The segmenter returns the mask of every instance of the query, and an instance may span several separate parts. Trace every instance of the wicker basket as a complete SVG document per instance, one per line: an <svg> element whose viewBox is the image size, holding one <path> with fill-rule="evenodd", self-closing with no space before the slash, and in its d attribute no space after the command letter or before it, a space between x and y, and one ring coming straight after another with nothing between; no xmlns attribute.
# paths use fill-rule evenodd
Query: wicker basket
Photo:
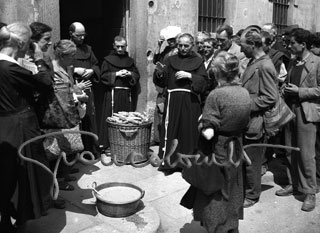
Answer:
<svg viewBox="0 0 320 233"><path fill-rule="evenodd" d="M118 162L124 162L129 163L129 159L127 159L128 155L133 151L141 154L141 156L136 156L135 162L137 163L146 161L148 158L147 156L150 145L150 141L151 131L152 122L144 123L140 125L128 125L115 123L107 120L109 141L110 143L110 148L111 154L116 156Z"/></svg>

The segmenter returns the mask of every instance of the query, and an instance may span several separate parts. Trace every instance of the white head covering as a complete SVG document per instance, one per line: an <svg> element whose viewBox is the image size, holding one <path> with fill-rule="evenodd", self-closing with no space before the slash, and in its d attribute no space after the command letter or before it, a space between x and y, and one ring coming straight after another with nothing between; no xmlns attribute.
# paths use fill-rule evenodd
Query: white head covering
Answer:
<svg viewBox="0 0 320 233"><path fill-rule="evenodd" d="M182 32L180 27L176 26L167 26L167 27L162 29L160 32L160 38L162 38L166 40L173 38L174 38L179 34Z"/></svg>

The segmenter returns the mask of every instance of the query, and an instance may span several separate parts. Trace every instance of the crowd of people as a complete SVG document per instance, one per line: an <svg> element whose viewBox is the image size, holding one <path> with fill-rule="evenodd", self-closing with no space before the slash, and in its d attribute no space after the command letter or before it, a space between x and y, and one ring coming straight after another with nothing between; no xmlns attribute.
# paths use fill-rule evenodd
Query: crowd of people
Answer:
<svg viewBox="0 0 320 233"><path fill-rule="evenodd" d="M28 220L38 218L47 214L49 208L65 209L65 201L60 198L53 198L51 186L53 180L52 176L40 167L25 161L18 155L18 148L23 142L46 133L61 131L64 129L46 127L41 120L41 111L44 107L42 100L47 99L62 88L69 90L73 99L62 104L77 107L78 111L74 117L82 119L76 129L98 134L94 98L92 87L93 83L101 83L105 86L104 111L104 120L114 112L133 110L130 91L139 81L139 73L132 58L128 56L126 49L127 43L125 37L117 36L114 42L114 52L106 57L102 65L100 75L100 67L91 47L84 42L86 34L84 25L78 22L72 23L69 28L70 38L60 40L53 44L51 40L53 30L50 26L40 22L34 22L29 25L18 22L7 25L2 22L0 33L1 92L0 103L0 153L1 179L6 187L1 193L0 209L1 215L0 232L26 232L26 224ZM45 141L39 140L28 145L22 152L23 156L40 162L53 171L58 157L50 155ZM76 177L69 174L79 171L63 163L60 163L57 175L59 190L71 191L75 189L68 181L75 181ZM104 150L109 148L108 137L101 136L100 143L86 135L81 135L84 150L92 153L95 158L99 160L102 145ZM71 152L67 154L68 158L74 158L76 154ZM52 44L52 54L47 52ZM13 225L12 218L17 219ZM106 131L106 127L102 127L102 131ZM106 134L100 130L100 135Z"/></svg>
<svg viewBox="0 0 320 233"><path fill-rule="evenodd" d="M155 130L159 130L159 158L165 158L170 155L169 159L165 160L158 169L168 175L177 172L182 172L182 177L192 185L181 200L181 205L194 210L194 219L200 221L208 232L238 232L238 220L242 218L243 208L248 208L258 203L261 192L261 177L267 170L270 157L266 155L266 147L248 147L252 144L280 144L300 148L300 151L273 149L275 154L283 157L286 161L289 184L274 193L279 196L302 195L304 201L301 210L312 211L316 206L315 195L320 188L319 147L318 125L319 119L319 85L320 81L319 34L297 27L290 27L282 35L278 35L276 26L270 22L261 26L251 25L234 34L232 26L224 24L218 27L215 33L200 32L194 37L187 33L177 33L175 46L168 40L168 49L156 56L163 59L153 60L156 66L153 77L154 84L162 88L161 101L164 105L162 112L158 111L155 115L161 113L162 121ZM295 118L279 130L277 134L272 136L267 134L264 128L264 114L278 103L279 98L283 98L294 113ZM194 155L199 153L203 158L215 153L217 164L209 165L210 173L204 164L194 162L191 168L182 163L175 167L170 166L180 155ZM228 155L229 142L236 139L243 146L248 146L245 150L250 162L235 165L230 158L241 156L241 149L234 147L234 154ZM174 53L167 53L178 50Z"/></svg>
<svg viewBox="0 0 320 233"><path fill-rule="evenodd" d="M170 26L162 32L153 60L155 67L152 79L158 93L156 102L154 118L154 143L159 146L159 157L164 159L158 170L168 175L178 171L191 185L180 204L194 211L194 219L201 222L208 232L238 232L239 219L243 218L243 208L248 208L259 202L261 191L261 177L268 168L270 157L266 156L264 147L249 147L245 150L248 157L247 162L233 163L233 159L243 157L242 146L258 143L278 143L300 148L300 152L294 151L273 151L286 156L289 184L275 194L279 196L298 194L304 195L302 211L312 211L316 206L315 196L320 186L320 131L318 127L320 119L319 108L320 84L320 33L312 33L305 29L296 27L286 31L283 35L278 35L276 26L270 22L261 26L251 25L235 33L230 25L225 24L218 26L215 32L199 32L195 35L182 31L180 27ZM27 221L47 214L48 208L66 208L63 199L52 200L50 193L51 176L40 168L22 160L17 153L19 146L27 140L48 132L54 132L62 129L41 128L38 110L40 96L53 93L59 85L69 86L73 92L75 104L79 107L80 129L100 135L98 142L86 135L82 135L84 150L91 152L98 159L101 152L108 153L110 145L107 132L106 118L120 111L135 111L131 93L139 83L140 75L133 58L128 55L126 38L119 36L114 37L113 51L104 58L100 66L91 46L85 43L86 32L83 23L75 22L69 26L69 38L60 40L53 44L51 56L47 53L51 45L52 27L37 21L29 25L23 23L1 24L0 35L0 179L5 188L0 194L1 232L24 232ZM264 113L274 107L281 95L296 116L272 138L265 133L263 122ZM48 158L42 140L27 146L24 150L24 156L34 159L53 169L55 160ZM215 153L215 164L201 166L195 163L190 168L181 164L175 167L170 166L181 154L188 155L200 154L204 158ZM67 182L77 179L70 173L78 171L61 163L58 174L60 190L73 191L74 187ZM97 127L93 84L102 85L104 90L100 127ZM189 182L190 176L197 176L196 182ZM207 172L212 176L200 176ZM14 226L10 218L16 219ZM170 152L170 159L165 159Z"/></svg>

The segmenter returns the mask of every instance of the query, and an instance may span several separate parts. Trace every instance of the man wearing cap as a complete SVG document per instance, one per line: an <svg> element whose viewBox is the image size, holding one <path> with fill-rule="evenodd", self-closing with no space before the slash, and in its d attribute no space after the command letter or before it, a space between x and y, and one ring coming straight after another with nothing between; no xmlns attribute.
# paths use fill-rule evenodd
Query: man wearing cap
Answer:
<svg viewBox="0 0 320 233"><path fill-rule="evenodd" d="M99 83L100 71L98 64L98 61L93 52L91 46L90 46L83 42L87 34L86 33L84 25L78 22L74 22L69 26L70 39L77 45L77 49L74 61L74 77L77 81L86 80L91 80L92 83ZM80 126L80 130L88 131L97 134L96 115L95 111L94 98L91 88L85 91L89 98L87 104L86 114L82 120ZM95 157L99 157L99 144L91 137L86 135L82 135L83 142L85 151L89 151L93 153Z"/></svg>

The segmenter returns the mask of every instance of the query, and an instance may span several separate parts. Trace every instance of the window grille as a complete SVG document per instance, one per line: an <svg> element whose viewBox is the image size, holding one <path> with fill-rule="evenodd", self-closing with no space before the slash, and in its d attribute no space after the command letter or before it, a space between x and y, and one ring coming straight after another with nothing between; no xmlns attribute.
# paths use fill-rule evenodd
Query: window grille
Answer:
<svg viewBox="0 0 320 233"><path fill-rule="evenodd" d="M289 6L289 1L291 0L273 0L273 22L278 28L278 33L284 32L283 31L283 29L287 27L288 10Z"/></svg>
<svg viewBox="0 0 320 233"><path fill-rule="evenodd" d="M224 9L225 1L223 0L199 0L199 8L198 27L198 31L216 32L215 31L217 27L217 26L223 24L225 20L224 15Z"/></svg>

